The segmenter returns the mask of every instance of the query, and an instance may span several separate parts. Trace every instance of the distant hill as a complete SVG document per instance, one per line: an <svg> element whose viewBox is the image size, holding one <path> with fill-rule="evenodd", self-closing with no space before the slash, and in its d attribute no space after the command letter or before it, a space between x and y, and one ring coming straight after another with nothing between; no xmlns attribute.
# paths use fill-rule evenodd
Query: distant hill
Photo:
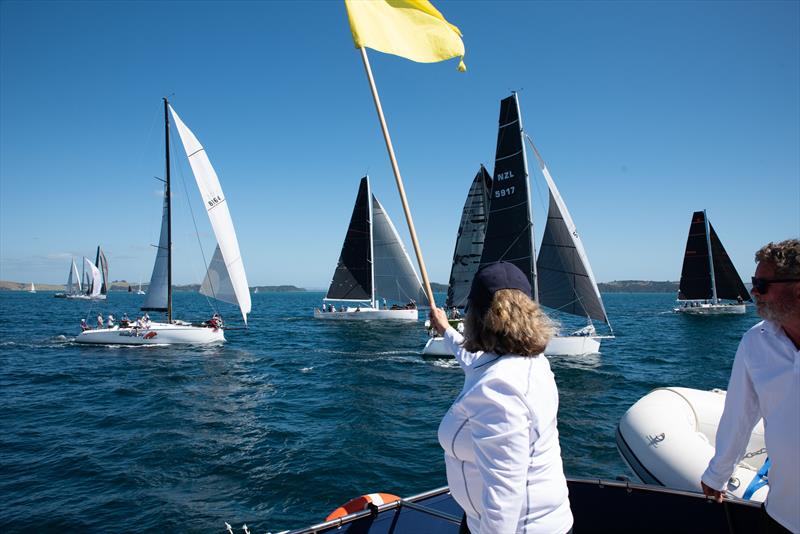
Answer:
<svg viewBox="0 0 800 534"><path fill-rule="evenodd" d="M678 281L653 281L631 280L625 280L621 281L615 281L603 283L598 283L598 287L601 293L641 293L645 292L666 293L677 293L679 285Z"/></svg>
<svg viewBox="0 0 800 534"><path fill-rule="evenodd" d="M437 283L433 282L430 282L431 287L432 291L437 292L444 292L446 293L448 289L448 285L446 284Z"/></svg>

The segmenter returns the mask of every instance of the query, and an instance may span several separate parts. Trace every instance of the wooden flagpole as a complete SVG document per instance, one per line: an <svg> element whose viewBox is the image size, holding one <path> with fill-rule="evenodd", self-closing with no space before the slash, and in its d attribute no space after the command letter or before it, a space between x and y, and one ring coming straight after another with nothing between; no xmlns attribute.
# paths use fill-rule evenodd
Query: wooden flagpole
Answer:
<svg viewBox="0 0 800 534"><path fill-rule="evenodd" d="M366 72L380 123L393 170L397 186L407 223L423 282L427 298L432 309L436 307L431 286L428 277L424 261L417 237L414 225L405 193L402 179L385 119L379 97L370 66L365 47L359 48Z"/></svg>

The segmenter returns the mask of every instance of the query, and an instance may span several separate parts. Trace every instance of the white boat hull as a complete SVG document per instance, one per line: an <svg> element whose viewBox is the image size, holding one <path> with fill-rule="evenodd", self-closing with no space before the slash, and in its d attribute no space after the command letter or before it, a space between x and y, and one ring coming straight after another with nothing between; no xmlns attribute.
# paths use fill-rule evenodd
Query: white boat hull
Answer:
<svg viewBox="0 0 800 534"><path fill-rule="evenodd" d="M674 387L653 390L633 405L621 419L617 428L617 446L625 462L644 482L684 491L701 492L700 479L714 453L714 445L717 428L724 407L725 392L721 390L703 391L694 389ZM726 490L735 497L741 498L767 457L763 433L763 422L759 421L752 433L743 460L737 465ZM752 495L751 501L764 501L768 492L768 486L763 486Z"/></svg>
<svg viewBox="0 0 800 534"><path fill-rule="evenodd" d="M600 338L589 336L557 336L552 338L545 348L544 356L579 356L599 353L600 347ZM423 355L438 356L446 356L453 357L454 355L448 351L443 337L436 336L429 338L423 350Z"/></svg>
<svg viewBox="0 0 800 534"><path fill-rule="evenodd" d="M107 295L102 294L94 296L87 295L83 294L79 294L75 295L65 295L65 298L69 299L86 300L107 300Z"/></svg>
<svg viewBox="0 0 800 534"><path fill-rule="evenodd" d="M332 320L392 320L417 321L419 317L418 309L378 309L366 307L348 307L343 311L326 311L324 312L319 309L314 309L314 317L317 319Z"/></svg>
<svg viewBox="0 0 800 534"><path fill-rule="evenodd" d="M131 327L121 328L117 326L110 328L92 329L81 332L75 339L76 343L107 345L160 345L183 344L206 344L225 341L224 333L222 329L178 323L174 324L162 323L150 323L149 328L135 328Z"/></svg>
<svg viewBox="0 0 800 534"><path fill-rule="evenodd" d="M674 308L673 311L677 313L682 313L690 315L726 315L735 314L740 315L746 313L746 304L729 304L719 303L715 304L709 303L697 303L697 306L688 305L684 305Z"/></svg>

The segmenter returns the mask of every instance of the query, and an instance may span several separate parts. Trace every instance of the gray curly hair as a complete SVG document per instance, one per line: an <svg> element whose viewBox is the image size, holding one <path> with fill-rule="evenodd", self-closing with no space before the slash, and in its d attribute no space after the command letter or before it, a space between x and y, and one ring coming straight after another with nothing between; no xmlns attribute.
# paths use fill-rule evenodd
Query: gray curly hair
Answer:
<svg viewBox="0 0 800 534"><path fill-rule="evenodd" d="M755 262L767 262L775 265L775 274L781 276L800 276L800 240L796 239L788 239L777 243L771 242L764 246L755 253Z"/></svg>

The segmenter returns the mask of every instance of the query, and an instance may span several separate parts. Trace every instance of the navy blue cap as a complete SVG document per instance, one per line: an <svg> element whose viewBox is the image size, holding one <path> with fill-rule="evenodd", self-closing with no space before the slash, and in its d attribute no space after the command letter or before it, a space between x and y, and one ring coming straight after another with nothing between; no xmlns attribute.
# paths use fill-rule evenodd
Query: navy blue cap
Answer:
<svg viewBox="0 0 800 534"><path fill-rule="evenodd" d="M478 270L473 280L469 296L469 307L473 307L482 316L489 307L495 293L502 289L517 289L531 297L531 287L529 279L518 267L511 263L502 261L485 265Z"/></svg>

